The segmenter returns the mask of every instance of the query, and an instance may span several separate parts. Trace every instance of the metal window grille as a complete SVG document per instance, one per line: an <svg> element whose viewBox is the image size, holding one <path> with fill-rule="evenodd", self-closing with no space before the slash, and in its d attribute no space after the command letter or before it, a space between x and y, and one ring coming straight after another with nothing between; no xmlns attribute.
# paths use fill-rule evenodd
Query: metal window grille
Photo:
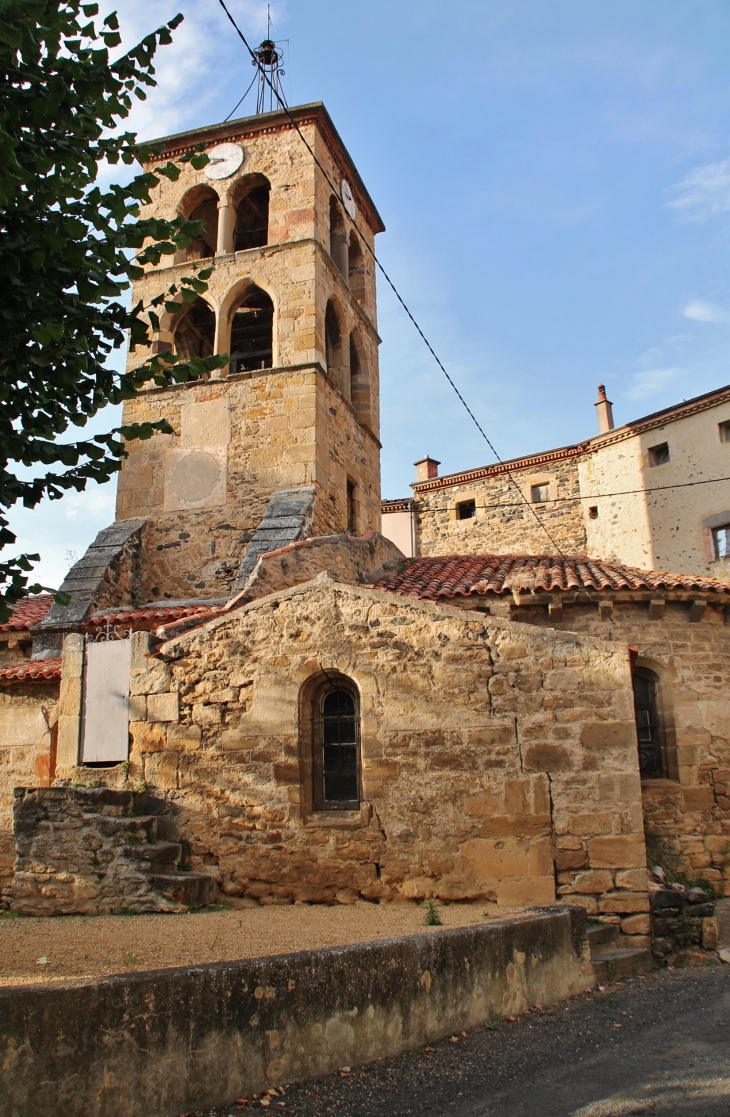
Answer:
<svg viewBox="0 0 730 1117"><path fill-rule="evenodd" d="M343 688L335 688L328 691L321 697L316 727L316 745L318 754L316 768L315 806L325 809L357 809L359 805L359 730L356 701L353 695Z"/></svg>

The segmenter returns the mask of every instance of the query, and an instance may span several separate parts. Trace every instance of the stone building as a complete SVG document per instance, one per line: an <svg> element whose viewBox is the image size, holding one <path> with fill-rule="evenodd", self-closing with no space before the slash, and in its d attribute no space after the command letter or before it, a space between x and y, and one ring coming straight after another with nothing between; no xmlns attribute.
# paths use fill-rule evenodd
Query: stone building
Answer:
<svg viewBox="0 0 730 1117"><path fill-rule="evenodd" d="M645 835L685 851L692 871L724 885L730 826L728 734L725 730L730 583L693 572L667 575L585 558L586 535L578 554L544 557L544 545L514 520L514 547L538 555L496 555L482 543L483 517L450 514L452 500L479 509L487 484L506 484L504 474L477 471L464 492L425 458L415 500L438 502L445 540L470 554L413 558L380 533L377 342L374 275L367 250L383 224L322 105L291 110L309 148L282 111L168 138L164 159L204 142L213 156L207 173L187 167L176 184L163 183L153 212L185 212L202 220L205 232L182 259L148 271L135 294L148 299L188 269L213 265L209 291L180 318L163 320L156 344L191 353L230 351L231 365L221 376L142 393L125 408L125 422L166 416L176 433L131 445L120 476L117 520L100 535L63 584L73 598L67 609L41 599L18 608L9 626L0 674L0 879L3 901L24 912L87 911L124 902L114 883L141 860L129 852L128 822L104 813L111 790L145 797L150 819L133 834L164 869L169 895L181 887L172 852L197 874L197 895L211 882L231 901L270 903L481 899L498 905L543 904L567 893L645 948L649 929ZM546 507L566 493L561 542L578 537L587 448L525 460L522 482L544 490ZM632 448L691 421L715 422L723 401L600 436ZM79 843L53 837L65 810L73 816ZM15 787L48 789L16 795L16 824L24 829L13 860L12 812ZM99 788L92 821L72 788Z"/></svg>
<svg viewBox="0 0 730 1117"><path fill-rule="evenodd" d="M730 566L730 387L725 387L616 428L603 386L599 386L599 434L580 443L486 467L438 476L439 462L427 456L416 464L417 475L411 499L383 501L383 531L408 555L441 555L470 552L538 554L558 550L652 570L667 570L726 577Z"/></svg>

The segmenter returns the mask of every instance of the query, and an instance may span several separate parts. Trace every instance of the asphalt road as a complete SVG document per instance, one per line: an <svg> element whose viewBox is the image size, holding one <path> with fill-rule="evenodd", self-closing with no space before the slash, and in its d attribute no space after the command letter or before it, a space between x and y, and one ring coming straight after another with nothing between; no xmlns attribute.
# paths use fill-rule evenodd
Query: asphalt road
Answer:
<svg viewBox="0 0 730 1117"><path fill-rule="evenodd" d="M637 1114L667 1117L730 1117L730 967L718 966L680 971L666 971L626 981L523 1016L479 1028L410 1053L286 1089L270 1099L269 1112L299 1117L375 1117L519 1117L626 1117ZM261 1110L261 1099L251 1099L248 1105L216 1108L203 1117L236 1117Z"/></svg>

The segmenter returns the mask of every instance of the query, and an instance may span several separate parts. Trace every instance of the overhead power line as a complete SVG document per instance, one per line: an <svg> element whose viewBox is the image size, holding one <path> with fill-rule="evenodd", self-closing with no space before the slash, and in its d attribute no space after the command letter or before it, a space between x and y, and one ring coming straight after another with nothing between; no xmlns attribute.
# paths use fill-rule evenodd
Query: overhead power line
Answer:
<svg viewBox="0 0 730 1117"><path fill-rule="evenodd" d="M505 465L489 438L431 344L421 327L370 245L354 218L350 217L339 187L332 180L326 169L321 163L299 127L288 107L279 96L251 46L237 24L223 0L218 1L264 79L271 89L295 130L341 204L345 212L360 236L367 250L440 369L499 464ZM520 503L524 503L559 554L564 557L563 552L535 510L534 505L527 500L512 474L506 469L507 475L522 499Z"/></svg>

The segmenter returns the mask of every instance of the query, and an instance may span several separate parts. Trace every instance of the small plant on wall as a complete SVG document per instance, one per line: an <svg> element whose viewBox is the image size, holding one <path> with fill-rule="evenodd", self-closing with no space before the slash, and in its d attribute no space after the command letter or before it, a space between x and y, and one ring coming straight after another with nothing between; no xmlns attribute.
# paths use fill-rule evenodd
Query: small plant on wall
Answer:
<svg viewBox="0 0 730 1117"><path fill-rule="evenodd" d="M425 911L424 924L427 926L442 926L442 921L436 899L430 898L425 901Z"/></svg>

